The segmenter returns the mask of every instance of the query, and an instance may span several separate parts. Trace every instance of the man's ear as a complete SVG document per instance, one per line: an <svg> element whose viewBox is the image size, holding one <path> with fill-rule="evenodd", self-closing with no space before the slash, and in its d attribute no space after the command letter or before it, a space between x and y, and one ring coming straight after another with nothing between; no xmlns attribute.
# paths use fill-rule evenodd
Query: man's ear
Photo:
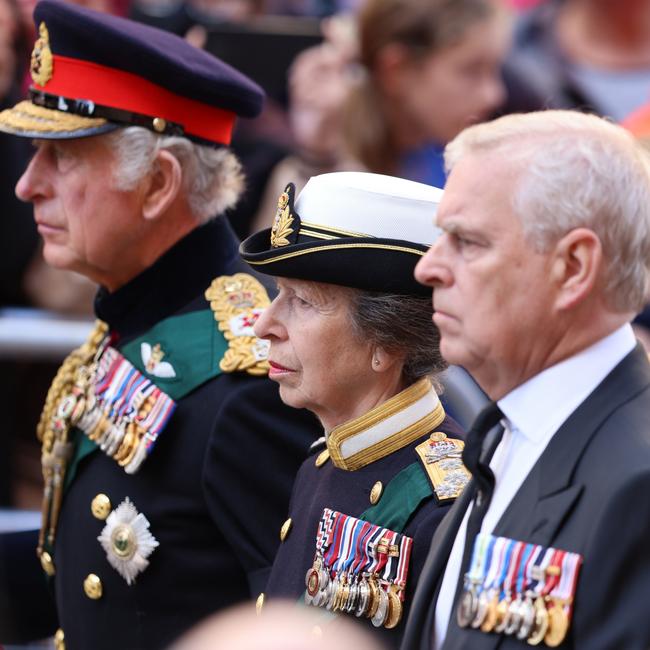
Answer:
<svg viewBox="0 0 650 650"><path fill-rule="evenodd" d="M555 257L552 269L552 277L558 289L558 296L555 305L561 310L571 309L582 302L592 293L600 278L603 264L603 256L602 245L599 238L592 230L585 228L576 228L568 233L558 241L555 247Z"/></svg>
<svg viewBox="0 0 650 650"><path fill-rule="evenodd" d="M143 217L148 220L154 220L164 214L177 198L181 190L182 182L182 170L178 159L167 150L162 149L157 152L154 164L154 170L149 178L149 183L146 189L143 204Z"/></svg>

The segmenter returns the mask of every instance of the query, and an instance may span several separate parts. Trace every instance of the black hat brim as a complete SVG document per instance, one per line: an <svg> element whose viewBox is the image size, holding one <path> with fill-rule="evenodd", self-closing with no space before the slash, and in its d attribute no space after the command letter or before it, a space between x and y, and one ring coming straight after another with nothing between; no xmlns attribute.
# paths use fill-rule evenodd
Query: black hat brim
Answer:
<svg viewBox="0 0 650 650"><path fill-rule="evenodd" d="M287 277L333 284L370 291L412 295L430 295L431 289L418 283L414 277L415 265L427 250L427 246L407 241L369 237L339 238L331 240L315 240L269 249L271 231L270 227L247 238L240 246L240 253L243 259L259 272L278 277Z"/></svg>

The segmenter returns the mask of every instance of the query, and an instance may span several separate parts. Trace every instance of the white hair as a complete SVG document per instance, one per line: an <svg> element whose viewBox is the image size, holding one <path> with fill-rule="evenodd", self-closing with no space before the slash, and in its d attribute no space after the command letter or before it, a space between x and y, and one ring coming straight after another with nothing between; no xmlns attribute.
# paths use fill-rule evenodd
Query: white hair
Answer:
<svg viewBox="0 0 650 650"><path fill-rule="evenodd" d="M618 311L639 311L647 301L650 284L650 157L626 130L600 117L573 111L551 110L508 116L468 128L446 146L445 161L449 171L463 156L490 152L513 162L522 170L512 190L512 207L522 224L527 241L539 252L547 251L563 236L575 228L588 227L599 237L607 264L604 270L605 296L610 307Z"/></svg>
<svg viewBox="0 0 650 650"><path fill-rule="evenodd" d="M154 170L156 153L163 148L176 157L182 168L184 190L193 216L201 223L205 222L234 206L244 190L244 177L241 165L236 156L228 149L196 144L184 137L158 135L142 127L129 127L120 129L107 136L117 158L117 164L113 173L113 180L116 190L125 191L133 190L143 178Z"/></svg>

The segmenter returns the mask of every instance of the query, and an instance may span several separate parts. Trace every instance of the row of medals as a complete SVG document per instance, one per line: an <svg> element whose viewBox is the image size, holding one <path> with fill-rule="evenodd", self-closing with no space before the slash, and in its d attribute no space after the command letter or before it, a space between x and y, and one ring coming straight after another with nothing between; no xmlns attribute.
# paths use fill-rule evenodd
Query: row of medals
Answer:
<svg viewBox="0 0 650 650"><path fill-rule="evenodd" d="M331 611L352 614L359 618L364 617L369 618L374 626L391 629L397 626L402 617L403 607L398 586L379 579L376 575L367 573L352 575L341 573L332 578L321 558L317 557L305 577L306 590L305 597L306 604L327 609Z"/></svg>
<svg viewBox="0 0 650 650"><path fill-rule="evenodd" d="M521 640L525 640L531 645L538 645L543 641L548 647L557 647L565 638L569 625L569 620L564 608L564 603L562 599L539 595L529 590L525 595L517 594L513 600L509 595L500 600L497 590L483 590L478 596L475 589L464 590L457 611L457 621L460 627L471 627L486 632L503 633Z"/></svg>

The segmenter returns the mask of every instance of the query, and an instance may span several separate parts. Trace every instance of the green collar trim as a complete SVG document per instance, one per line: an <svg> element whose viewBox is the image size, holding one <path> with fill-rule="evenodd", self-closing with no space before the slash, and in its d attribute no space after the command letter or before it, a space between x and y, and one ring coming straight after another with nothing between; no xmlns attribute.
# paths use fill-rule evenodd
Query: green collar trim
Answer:
<svg viewBox="0 0 650 650"><path fill-rule="evenodd" d="M228 348L228 344L222 332L217 329L212 310L207 309L170 317L160 322L144 334L120 348L120 352L141 372L175 401L183 397L222 372L219 364Z"/></svg>

